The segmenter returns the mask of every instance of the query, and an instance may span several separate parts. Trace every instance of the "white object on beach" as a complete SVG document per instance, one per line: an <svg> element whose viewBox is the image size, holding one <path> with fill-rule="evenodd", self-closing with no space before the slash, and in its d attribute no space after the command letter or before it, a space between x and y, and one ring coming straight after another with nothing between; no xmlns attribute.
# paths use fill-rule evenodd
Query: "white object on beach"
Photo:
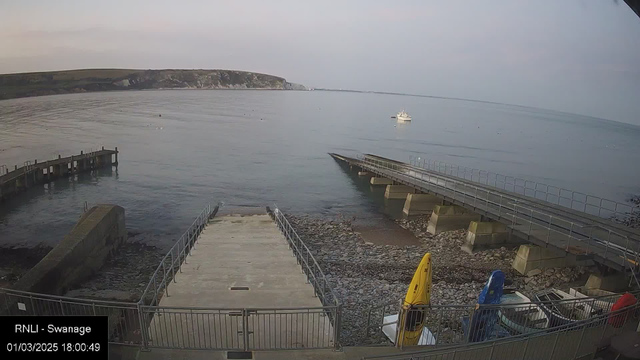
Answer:
<svg viewBox="0 0 640 360"><path fill-rule="evenodd" d="M384 317L382 330L384 334L388 337L391 342L395 344L397 334L397 330L398 314L393 315L389 315ZM419 340L418 345L436 345L436 339L435 337L426 326L423 329L421 336Z"/></svg>

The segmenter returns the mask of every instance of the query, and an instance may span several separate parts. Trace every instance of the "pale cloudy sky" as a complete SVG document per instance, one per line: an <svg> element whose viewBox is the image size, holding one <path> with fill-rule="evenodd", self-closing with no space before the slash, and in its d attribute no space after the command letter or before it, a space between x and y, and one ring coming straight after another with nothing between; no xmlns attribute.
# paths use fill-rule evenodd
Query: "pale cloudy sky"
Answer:
<svg viewBox="0 0 640 360"><path fill-rule="evenodd" d="M603 0L554 0L410 1L340 0L172 1L114 0L104 1L0 0L0 73L99 67L140 68L217 68L246 70L277 75L309 86L401 92L467 98L525 105L583 114L640 125L640 20L623 1Z"/></svg>

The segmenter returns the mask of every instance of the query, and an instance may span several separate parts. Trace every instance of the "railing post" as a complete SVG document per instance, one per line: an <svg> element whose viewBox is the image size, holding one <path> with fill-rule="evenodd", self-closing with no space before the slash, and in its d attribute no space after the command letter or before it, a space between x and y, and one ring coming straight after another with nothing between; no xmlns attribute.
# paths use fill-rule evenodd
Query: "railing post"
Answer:
<svg viewBox="0 0 640 360"><path fill-rule="evenodd" d="M244 351L249 351L249 331L248 326L249 328L249 323L248 318L249 314L247 309L243 309L242 311L243 323L243 343Z"/></svg>
<svg viewBox="0 0 640 360"><path fill-rule="evenodd" d="M530 338L527 338L525 343L524 346L523 353L521 359L522 360L524 360L526 357L527 349L529 344Z"/></svg>
<svg viewBox="0 0 640 360"><path fill-rule="evenodd" d="M474 186L475 190L474 199L474 203L473 205L475 210L477 198L478 187Z"/></svg>
<svg viewBox="0 0 640 360"><path fill-rule="evenodd" d="M173 249L170 250L171 258L171 266L172 278L174 282L175 284L176 282L176 278L175 274L174 261Z"/></svg>
<svg viewBox="0 0 640 360"><path fill-rule="evenodd" d="M571 201L570 208L573 209L574 197L574 191L571 191Z"/></svg>
<svg viewBox="0 0 640 360"><path fill-rule="evenodd" d="M146 325L146 322L144 321L143 308L141 303L143 300L141 299L137 304L137 308L139 324L142 340L142 349L144 350L148 350L148 335L147 333L148 329Z"/></svg>
<svg viewBox="0 0 640 360"><path fill-rule="evenodd" d="M156 278L156 274L153 275L154 291L154 305L158 305L158 294Z"/></svg>
<svg viewBox="0 0 640 360"><path fill-rule="evenodd" d="M604 323L603 331L601 337L600 341L602 341L604 338L606 332L607 324L608 326L608 321L605 320Z"/></svg>
<svg viewBox="0 0 640 360"><path fill-rule="evenodd" d="M489 355L488 360L492 360L493 358L494 351L496 342L494 341L493 341L491 346L491 350Z"/></svg>
<svg viewBox="0 0 640 360"><path fill-rule="evenodd" d="M168 298L170 295L169 296L168 286L166 272L165 264L163 258L162 262L163 274L163 281L165 288L165 292Z"/></svg>
<svg viewBox="0 0 640 360"><path fill-rule="evenodd" d="M396 347L402 349L403 347L405 328L405 323L406 321L405 316L406 316L405 312L403 308L403 302L401 299L398 314L398 318L396 326L397 328L396 343Z"/></svg>
<svg viewBox="0 0 640 360"><path fill-rule="evenodd" d="M179 272L182 273L181 267L182 263L182 257L180 247L181 242L184 235L180 237L178 241L177 248L178 252L177 257L178 262Z"/></svg>
<svg viewBox="0 0 640 360"><path fill-rule="evenodd" d="M38 315L38 313L34 310L36 310L36 306L35 308L33 301L33 296L31 295L29 295L31 308L33 315ZM95 314L95 311L94 312Z"/></svg>
<svg viewBox="0 0 640 360"><path fill-rule="evenodd" d="M189 254L190 249L189 246L190 239L189 238L189 232L186 233L187 237L183 237L184 242L183 244L184 260L184 264L188 264L187 258Z"/></svg>
<svg viewBox="0 0 640 360"><path fill-rule="evenodd" d="M598 214L598 216L601 216L602 204L603 200L601 197L600 200L598 211L599 209Z"/></svg>
<svg viewBox="0 0 640 360"><path fill-rule="evenodd" d="M610 244L611 230L609 230L606 244L604 256L603 256L606 262L606 257L608 252L609 244Z"/></svg>
<svg viewBox="0 0 640 360"><path fill-rule="evenodd" d="M593 236L594 228L595 227L591 227L589 237L587 240L587 247L586 251L588 255L588 253L590 249L590 243Z"/></svg>
<svg viewBox="0 0 640 360"><path fill-rule="evenodd" d="M558 341L560 333L560 331L557 331L556 334L556 336L552 350L552 351L549 358L550 360L553 359L553 355L555 354L555 350L557 346Z"/></svg>
<svg viewBox="0 0 640 360"><path fill-rule="evenodd" d="M336 313L334 319L334 330L335 334L334 337L334 350L339 350L341 342L340 343L341 331L341 325L342 309L342 305L340 304L334 309L336 309Z"/></svg>
<svg viewBox="0 0 640 360"><path fill-rule="evenodd" d="M582 327L581 335L580 336L580 340L576 348L573 358L578 358L578 354L583 340L586 327L587 324L583 324Z"/></svg>

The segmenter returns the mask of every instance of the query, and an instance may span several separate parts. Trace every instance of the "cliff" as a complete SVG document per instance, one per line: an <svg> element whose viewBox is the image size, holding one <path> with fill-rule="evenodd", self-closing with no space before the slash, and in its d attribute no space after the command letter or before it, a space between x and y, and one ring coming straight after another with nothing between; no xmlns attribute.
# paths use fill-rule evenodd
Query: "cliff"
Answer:
<svg viewBox="0 0 640 360"><path fill-rule="evenodd" d="M83 69L79 70L10 74L0 75L0 99L46 95L84 92L135 89L139 90L148 89L263 89L286 90L299 90L306 89L303 85L288 83L284 78L271 75L240 71L225 70L152 70L108 69Z"/></svg>

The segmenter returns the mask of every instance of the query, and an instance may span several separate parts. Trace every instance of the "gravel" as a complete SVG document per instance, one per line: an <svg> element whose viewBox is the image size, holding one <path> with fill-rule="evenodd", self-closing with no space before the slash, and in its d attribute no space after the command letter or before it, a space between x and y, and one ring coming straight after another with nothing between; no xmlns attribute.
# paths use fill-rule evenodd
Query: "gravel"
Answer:
<svg viewBox="0 0 640 360"><path fill-rule="evenodd" d="M351 227L351 220L340 217L328 219L319 217L286 215L290 222L313 253L344 308L342 339L344 345L362 345L386 342L386 338L376 333L367 334L367 309L391 303L389 310L395 309L400 299L404 298L409 283L422 256L427 252L431 252L433 268L431 303L435 305L473 305L492 270L501 269L506 275L506 285L514 287L529 295L543 288L560 286L576 280L587 272L584 268L550 269L532 277L524 277L510 267L518 249L505 247L477 251L471 256L460 249L466 236L466 230L444 232L434 236L426 232L428 216L397 220L398 225L413 232L421 245L409 246L375 245L364 241Z"/></svg>
<svg viewBox="0 0 640 360"><path fill-rule="evenodd" d="M28 271L32 268L43 258L47 255L52 248L47 246L38 246L40 247L28 248L17 248L13 247L9 248L0 248L0 288L9 287L14 284Z"/></svg>
<svg viewBox="0 0 640 360"><path fill-rule="evenodd" d="M127 242L121 245L118 250L95 275L66 294L66 296L96 299L122 301L135 302L139 300L151 277L165 255L166 250L138 242L134 236L129 238Z"/></svg>

